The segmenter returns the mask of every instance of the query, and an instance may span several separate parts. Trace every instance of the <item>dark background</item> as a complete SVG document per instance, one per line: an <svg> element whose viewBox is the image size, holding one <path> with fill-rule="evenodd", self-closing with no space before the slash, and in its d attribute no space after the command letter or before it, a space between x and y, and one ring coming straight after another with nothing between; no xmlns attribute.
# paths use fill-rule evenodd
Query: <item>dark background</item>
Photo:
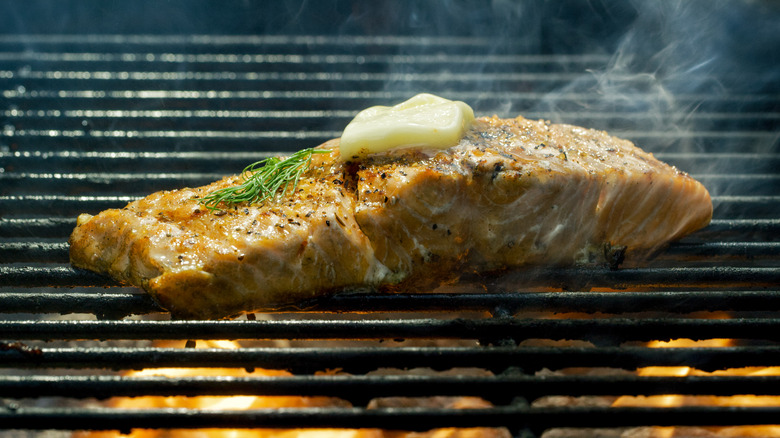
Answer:
<svg viewBox="0 0 780 438"><path fill-rule="evenodd" d="M52 0L4 1L0 3L0 34L33 34L270 35L279 34L322 35L475 36L496 38L494 53L533 54L618 54L629 49L631 71L676 72L699 68L733 84L746 80L734 75L744 71L751 72L751 83L741 83L740 88L760 92L765 85L752 77L757 70L775 78L780 62L780 1L723 1L698 0L681 2L661 1L546 1L542 0L516 1L501 0L371 1L338 0L327 2L304 0L271 1L225 0L136 0L128 1Z"/></svg>

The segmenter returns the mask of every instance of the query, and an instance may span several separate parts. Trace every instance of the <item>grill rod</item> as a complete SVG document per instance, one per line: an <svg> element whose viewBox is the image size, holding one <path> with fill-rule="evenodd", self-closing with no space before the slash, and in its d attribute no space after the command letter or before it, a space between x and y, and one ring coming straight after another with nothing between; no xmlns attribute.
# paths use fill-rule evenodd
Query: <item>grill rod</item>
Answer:
<svg viewBox="0 0 780 438"><path fill-rule="evenodd" d="M90 347L78 348L13 348L0 350L0 368L61 368L134 369L168 367L197 367L286 369L295 374L305 374L327 369L340 369L352 373L366 373L382 368L406 369L420 367L444 370L461 367L486 369L499 373L511 368L519 368L526 372L533 372L545 368L556 370L571 367L601 367L629 369L651 366L684 366L706 371L731 368L776 366L780 361L780 346L671 348L619 347L516 347L494 346L476 349L468 347L408 347L388 348L376 347L330 348L326 350L317 348L243 348L234 350L212 349Z"/></svg>
<svg viewBox="0 0 780 438"><path fill-rule="evenodd" d="M222 376L216 377L171 377L159 376L129 377L107 376L0 376L0 396L14 398L37 397L93 398L152 396L320 396L337 397L361 405L377 397L478 396L499 404L508 404L515 397L520 396L533 400L545 395L564 395L573 396L602 395L606 396L675 394L725 396L737 394L780 395L780 376L718 376L644 377L619 375L603 376L539 376L519 375L515 372L486 377L466 376L422 376L406 375L251 377Z"/></svg>
<svg viewBox="0 0 780 438"><path fill-rule="evenodd" d="M741 425L774 424L780 416L780 408L710 407L649 408L601 407L534 408L521 403L517 405L483 409L452 410L444 409L390 408L386 409L334 408L267 409L232 411L165 409L151 411L141 410L54 408L0 408L0 428L51 429L82 430L86 427L96 430L112 429L128 434L133 428L276 428L379 428L387 430L398 430L423 431L439 427L507 427L516 431L527 429L540 432L551 427L628 427L650 425L662 426Z"/></svg>
<svg viewBox="0 0 780 438"><path fill-rule="evenodd" d="M532 286L561 288L565 290L580 290L592 287L608 287L614 289L627 289L635 287L653 288L661 287L670 288L686 286L691 287L771 287L780 284L780 267L706 266L708 267L682 267L608 270L602 269L574 268L544 268L519 271L513 271L511 275L523 273L516 278L515 287L528 287ZM107 277L93 272L66 266L49 266L45 267L31 266L0 266L0 284L17 287L43 287L50 286L67 287L90 286L117 286L116 282Z"/></svg>
<svg viewBox="0 0 780 438"><path fill-rule="evenodd" d="M599 344L617 344L627 340L646 341L685 338L697 340L723 338L780 341L780 319L772 318L696 319L670 318L551 319L496 317L484 319L459 318L451 319L372 319L348 320L338 319L314 320L239 321L0 321L0 339L60 339L67 340L90 339L157 339L161 340L182 339L356 339L370 340L383 339L474 339L486 341L492 340L561 339L583 339Z"/></svg>
<svg viewBox="0 0 780 438"><path fill-rule="evenodd" d="M607 313L645 312L649 309L659 312L686 313L701 311L761 312L780 307L780 294L763 291L723 290L696 291L602 292L538 292L463 294L405 294L391 295L377 294L333 296L326 300L317 300L304 303L298 308L280 309L286 312L312 311L337 313L350 312L386 312L409 311L446 312L456 309L460 311L486 311L495 314L510 314L520 310L533 312L554 311L558 312ZM129 315L162 312L149 296L134 289L127 291L123 289L105 293L92 291L86 292L34 292L21 294L16 292L0 293L1 306L4 313L52 313L56 314L83 313L97 315L99 319L118 319Z"/></svg>

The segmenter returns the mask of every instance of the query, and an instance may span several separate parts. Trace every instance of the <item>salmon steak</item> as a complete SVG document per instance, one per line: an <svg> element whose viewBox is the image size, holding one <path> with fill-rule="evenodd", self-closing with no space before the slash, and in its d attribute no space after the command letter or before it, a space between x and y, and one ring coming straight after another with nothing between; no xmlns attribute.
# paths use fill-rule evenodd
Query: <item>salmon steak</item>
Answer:
<svg viewBox="0 0 780 438"><path fill-rule="evenodd" d="M606 248L617 248L627 264L638 264L671 242L708 225L712 215L712 202L705 187L687 174L654 158L629 142L592 129L518 118L478 117L456 145L443 149L407 148L372 154L358 160L340 160L338 138L317 147L331 152L315 155L293 190L259 203L244 203L210 210L201 199L215 190L240 184L242 175L230 176L206 186L154 193L119 209L110 209L95 215L81 214L69 240L72 265L108 275L122 283L141 287L176 318L217 319L288 306L342 291L423 291L457 281L465 272L490 273L531 266L615 266Z"/></svg>

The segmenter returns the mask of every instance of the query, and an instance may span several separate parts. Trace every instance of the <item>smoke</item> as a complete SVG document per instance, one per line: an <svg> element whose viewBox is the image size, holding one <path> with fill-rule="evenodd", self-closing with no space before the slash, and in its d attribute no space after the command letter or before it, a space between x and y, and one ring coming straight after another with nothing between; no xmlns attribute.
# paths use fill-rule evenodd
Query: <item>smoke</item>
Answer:
<svg viewBox="0 0 780 438"><path fill-rule="evenodd" d="M290 48L294 54L355 56L354 66L343 62L321 63L313 73L332 74L333 80L303 85L341 93L365 93L358 99L337 100L330 109L356 112L366 105L396 103L423 91L469 102L479 115L513 116L518 114L601 129L630 139L652 152L707 152L707 140L698 135L703 132L775 131L772 116L750 120L747 115L773 111L780 63L780 3L770 0L561 0L434 0L422 2L410 0L336 1L288 0L268 2L233 0L105 1L99 7L76 0L14 2L0 0L7 14L0 14L0 37L10 34L95 34L137 35L180 35L180 45L163 50L221 50L218 45L206 48L188 46L189 35L267 36L272 35L303 35L331 37ZM255 38L243 46L236 44L229 50L244 50L248 53L285 53L286 48ZM754 153L768 153L778 149L778 136L764 135L749 143ZM88 40L71 50L99 51L105 48ZM34 39L21 50L46 51L52 49L45 39L38 48ZM141 39L124 49L130 53L151 50ZM335 131L343 128L344 120L337 119L326 127ZM186 70L194 67L184 61L170 68Z"/></svg>
<svg viewBox="0 0 780 438"><path fill-rule="evenodd" d="M386 47L383 54L397 55L400 61L387 63L382 89L387 96L385 104L394 103L424 91L468 102L478 115L525 116L604 130L630 141L700 179L715 197L716 210L730 216L748 214L734 210L739 204L722 206L723 195L746 196L755 193L760 182L754 175L776 174L776 159L760 159L761 154L775 154L780 148L780 135L776 128L777 87L780 79L780 3L768 0L554 1L533 0L520 2L501 0L482 2L463 0L442 0L425 2L383 1L356 5L338 30L344 35L405 36L407 43ZM764 186L761 193L772 193L772 189ZM728 179L724 174L744 176Z"/></svg>
<svg viewBox="0 0 780 438"><path fill-rule="evenodd" d="M581 2L440 0L429 2L388 2L354 3L350 16L338 27L341 34L398 35L421 38L417 44L401 44L394 53L414 61L388 64L383 89L395 96L407 96L420 92L432 92L468 101L481 114L517 115L526 114L623 133L654 132L651 149L696 152L705 148L695 133L715 129L740 130L739 122L728 117L706 118L707 112L734 113L756 111L763 97L777 84L780 47L780 4L769 1L719 1L701 0L679 1L595 1ZM758 151L769 151L777 142L771 139L753 146ZM435 63L437 55L444 59L460 61ZM544 58L565 60L545 64ZM583 55L593 56L592 61L583 61ZM564 61L579 56L580 61ZM720 108L712 107L720 98Z"/></svg>
<svg viewBox="0 0 780 438"><path fill-rule="evenodd" d="M735 121L724 118L707 120L698 116L703 106L719 100L723 102L734 101L728 108L724 105L717 110L739 113L745 104L757 101L778 82L777 51L780 46L777 3L742 1L671 1L651 2L631 2L635 19L617 39L614 51L602 67L590 69L578 78L553 91L532 110L556 114L575 111L614 114L613 120L605 119L603 129L626 127L635 130L668 133L668 138L713 129L718 122L719 129L736 128ZM696 142L683 143L670 141L656 143L657 151L673 145L679 153L681 147L691 153L701 148ZM769 151L776 142L771 140L756 149ZM580 99L566 99L565 96L588 96ZM753 98L739 100L737 96Z"/></svg>

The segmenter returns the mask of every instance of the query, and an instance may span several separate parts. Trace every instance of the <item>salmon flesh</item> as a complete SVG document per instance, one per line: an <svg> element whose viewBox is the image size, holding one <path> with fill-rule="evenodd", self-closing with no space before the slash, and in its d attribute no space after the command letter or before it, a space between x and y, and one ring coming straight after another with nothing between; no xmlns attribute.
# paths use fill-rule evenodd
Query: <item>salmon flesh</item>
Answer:
<svg viewBox="0 0 780 438"><path fill-rule="evenodd" d="M445 150L403 149L369 156L358 162L340 161L337 138L318 147L333 151L316 155L294 191L262 204L227 206L222 210L207 210L200 200L214 190L241 183L241 176L230 176L206 186L154 193L121 209L106 210L97 215L81 214L69 239L72 265L109 275L120 282L144 288L162 308L181 318L216 319L291 305L345 290L423 291L454 281L464 272L495 272L519 267L591 265L598 269L615 263L603 248L620 248L627 262L637 264L670 242L709 224L713 206L706 188L685 173L662 162L626 141L595 130L540 121L492 118L478 118L459 144Z"/></svg>

